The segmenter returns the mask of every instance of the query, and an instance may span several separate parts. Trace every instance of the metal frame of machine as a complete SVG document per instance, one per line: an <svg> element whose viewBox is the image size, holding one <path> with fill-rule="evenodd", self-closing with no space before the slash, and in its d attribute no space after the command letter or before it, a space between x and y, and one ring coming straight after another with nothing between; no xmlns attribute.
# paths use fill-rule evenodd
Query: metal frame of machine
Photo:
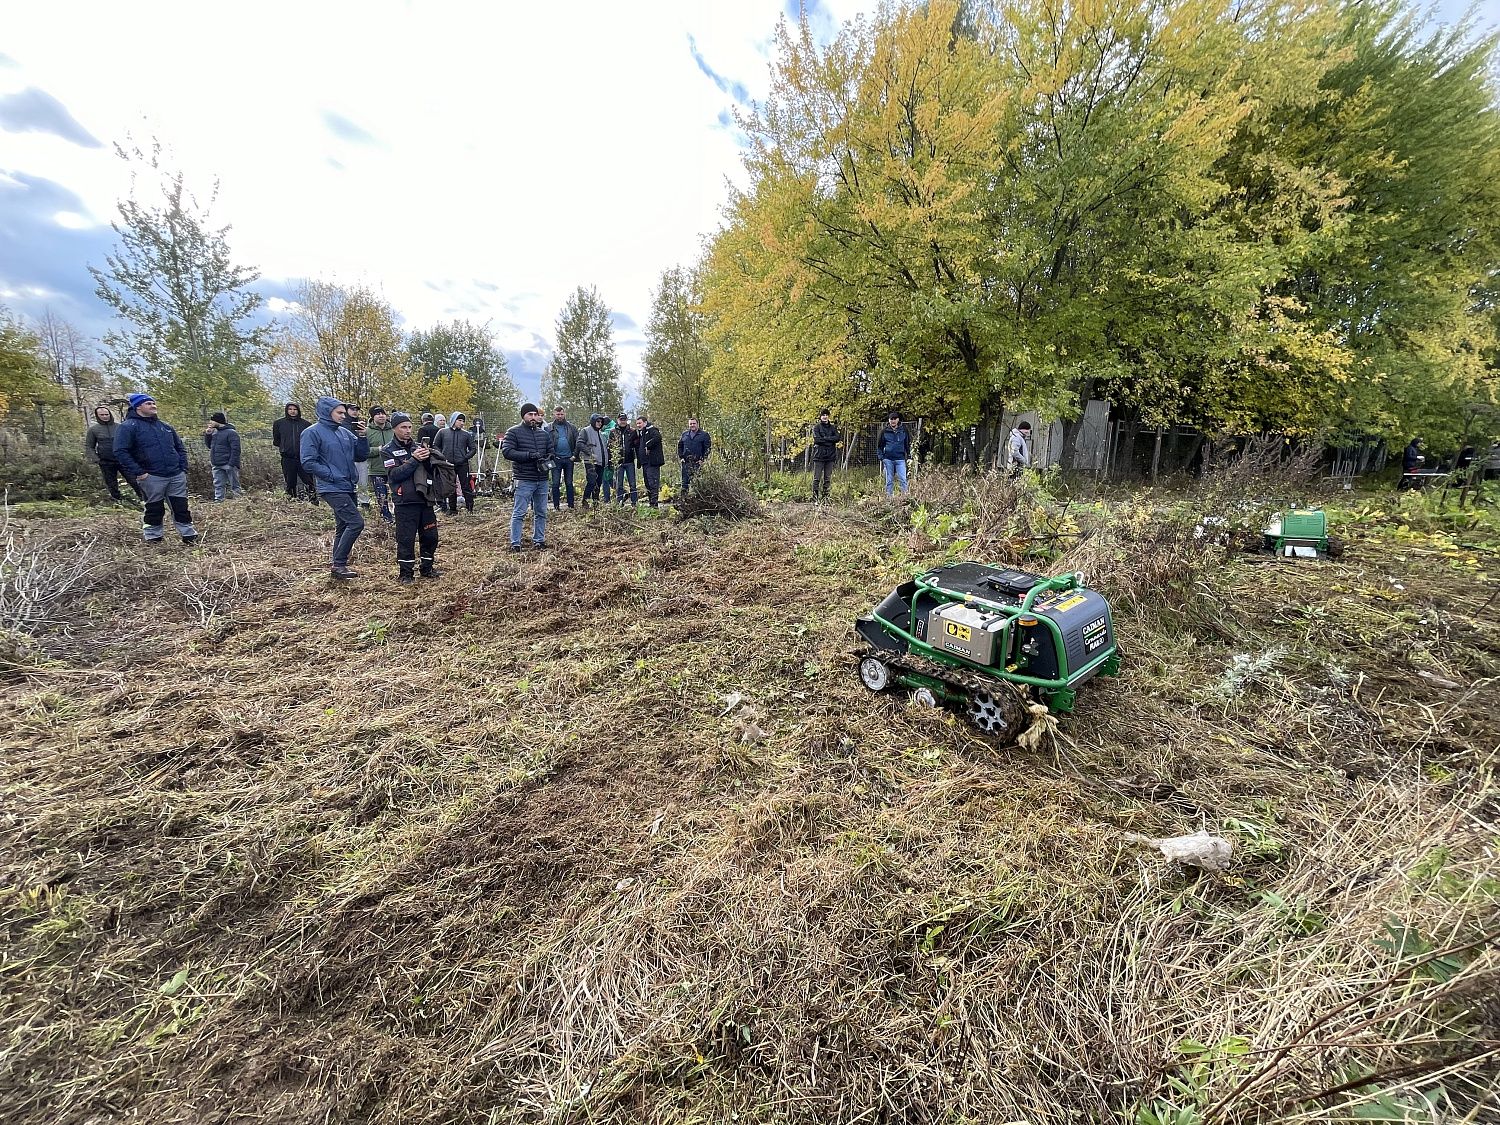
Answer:
<svg viewBox="0 0 1500 1125"><path fill-rule="evenodd" d="M883 691L893 683L912 690L918 702L959 704L982 730L1015 736L1029 722L1024 701L1028 691L1054 712L1070 713L1079 686L1097 675L1116 675L1121 659L1107 602L1075 573L1050 578L973 563L957 563L934 569L896 588L872 613L855 621L856 632L876 650L861 659L860 678L870 690ZM933 667L916 666L902 658L914 655ZM931 635L937 622L943 626L942 641Z"/></svg>

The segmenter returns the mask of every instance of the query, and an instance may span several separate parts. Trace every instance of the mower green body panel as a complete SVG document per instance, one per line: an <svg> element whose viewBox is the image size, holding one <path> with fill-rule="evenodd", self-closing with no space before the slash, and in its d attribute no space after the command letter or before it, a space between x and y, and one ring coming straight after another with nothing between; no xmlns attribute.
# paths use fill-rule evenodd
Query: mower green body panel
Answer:
<svg viewBox="0 0 1500 1125"><path fill-rule="evenodd" d="M1077 687L1099 674L1116 675L1120 660L1109 607L1101 594L1086 587L1076 573L1047 579L1023 572L967 562L941 566L897 587L870 615L857 619L856 630L878 650L917 655L939 665L972 671L1031 688L1053 711L1070 711ZM932 686L925 678L909 673L899 678L907 687Z"/></svg>
<svg viewBox="0 0 1500 1125"><path fill-rule="evenodd" d="M1327 517L1325 511L1314 509L1297 509L1293 508L1278 514L1266 528L1263 534L1267 548L1278 554L1286 554L1288 547L1310 548L1326 554L1328 550Z"/></svg>

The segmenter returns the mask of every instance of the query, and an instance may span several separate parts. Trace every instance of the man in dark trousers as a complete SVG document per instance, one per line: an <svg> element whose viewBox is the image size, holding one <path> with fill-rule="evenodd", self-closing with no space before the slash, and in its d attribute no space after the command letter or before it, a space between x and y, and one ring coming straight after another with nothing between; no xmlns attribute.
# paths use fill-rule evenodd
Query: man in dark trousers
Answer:
<svg viewBox="0 0 1500 1125"><path fill-rule="evenodd" d="M300 451L302 435L311 423L302 417L299 403L289 402L284 405L284 416L273 424L272 431L273 445L279 451L287 496L294 499L301 498L303 488L308 499L317 504L317 495L312 477L302 468Z"/></svg>
<svg viewBox="0 0 1500 1125"><path fill-rule="evenodd" d="M462 494L466 512L472 513L474 509L474 485L470 472L470 459L478 452L475 437L467 428L467 417L461 412L453 412L449 426L436 434L433 443L434 449L454 465L459 490L445 501L446 512L457 515L460 494Z"/></svg>
<svg viewBox="0 0 1500 1125"><path fill-rule="evenodd" d="M114 501L123 502L118 483L122 471L114 453L114 438L119 426L108 406L99 405L94 409L94 421L88 428L85 439L85 459L98 466L106 490ZM126 480L139 497L141 493L133 478L127 475Z"/></svg>
<svg viewBox="0 0 1500 1125"><path fill-rule="evenodd" d="M894 411L889 415L887 427L881 430L876 449L877 457L882 463L888 497L894 496L894 483L899 480L903 493L908 492L907 477L907 464L911 449L910 435L901 423L899 412Z"/></svg>
<svg viewBox="0 0 1500 1125"><path fill-rule="evenodd" d="M370 422L367 428L366 438L372 452L368 462L368 478L375 497L381 520L389 523L393 521L389 503L388 483L384 466L383 449L394 437L390 416L384 407L374 404L370 410Z"/></svg>
<svg viewBox="0 0 1500 1125"><path fill-rule="evenodd" d="M588 508L591 500L597 510L601 495L607 503L609 497L605 482L605 473L610 468L608 439L603 430L607 420L601 413L592 413L589 426L580 433L579 441L586 470L586 481L582 499L584 509Z"/></svg>
<svg viewBox="0 0 1500 1125"><path fill-rule="evenodd" d="M687 493L692 478L706 461L711 451L711 437L702 429L697 418L689 418L688 429L683 432L679 441L678 452L681 464L682 492Z"/></svg>
<svg viewBox="0 0 1500 1125"><path fill-rule="evenodd" d="M214 503L221 503L229 493L236 498L244 497L239 478L241 462L241 443L239 434L223 412L216 412L210 415L210 423L204 434L204 442L209 451L214 488Z"/></svg>
<svg viewBox="0 0 1500 1125"><path fill-rule="evenodd" d="M345 426L346 414L345 405L339 399L326 396L318 399L316 408L318 423L304 431L301 448L303 466L314 477L320 497L334 510L335 530L330 572L333 578L343 580L356 578L358 574L347 565L352 548L365 526L356 498L358 466L368 461L369 449L363 425Z"/></svg>
<svg viewBox="0 0 1500 1125"><path fill-rule="evenodd" d="M138 484L144 501L143 534L147 543L164 540L164 516L166 505L170 503L175 527L185 545L195 544L198 538L187 501L186 475L188 459L185 447L174 429L158 417L155 400L148 394L132 394L124 423L119 425L114 438L115 459L121 467Z"/></svg>
<svg viewBox="0 0 1500 1125"><path fill-rule="evenodd" d="M521 552L525 513L529 507L533 512L532 546L537 549L545 549L547 498L555 452L555 433L544 427L542 411L535 404L527 403L521 406L522 423L510 428L502 438L501 453L513 466L515 478L514 506L510 529L510 552Z"/></svg>
<svg viewBox="0 0 1500 1125"><path fill-rule="evenodd" d="M812 432L812 453L813 471L812 492L814 501L828 497L831 484L833 469L837 456L837 447L843 439L837 427L832 423L830 411L825 409L821 412Z"/></svg>
<svg viewBox="0 0 1500 1125"><path fill-rule="evenodd" d="M575 507L574 467L580 455L578 427L567 420L565 407L559 406L554 409L554 419L543 427L553 434L556 450L555 462L551 477L551 505L554 510L560 510L562 497L565 490L567 505L570 509Z"/></svg>
<svg viewBox="0 0 1500 1125"><path fill-rule="evenodd" d="M643 482L649 507L658 508L660 488L660 472L664 462L663 437L660 430L650 422L645 415L640 415L636 422L637 437L636 444L638 460L642 470Z"/></svg>
<svg viewBox="0 0 1500 1125"><path fill-rule="evenodd" d="M636 470L638 451L636 430L631 426L628 414L622 410L617 417L615 429L610 434L612 449L611 463L617 467L616 484L616 503L622 506L625 502L626 481L629 481L629 502L634 508L638 500Z"/></svg>
<svg viewBox="0 0 1500 1125"><path fill-rule="evenodd" d="M382 461L393 507L399 572L398 582L404 585L413 583L418 560L416 551L420 547L420 575L425 578L437 578L442 573L434 569L435 554L439 541L435 511L427 498L419 489L419 475L425 473L425 462L431 457L431 448L416 442L410 417L398 411L391 416L393 438L381 449Z"/></svg>

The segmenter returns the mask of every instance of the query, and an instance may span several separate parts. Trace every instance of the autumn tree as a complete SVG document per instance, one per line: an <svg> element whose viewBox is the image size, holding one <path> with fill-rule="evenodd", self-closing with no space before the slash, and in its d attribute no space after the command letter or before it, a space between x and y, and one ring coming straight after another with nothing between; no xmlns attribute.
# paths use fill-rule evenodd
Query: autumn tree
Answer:
<svg viewBox="0 0 1500 1125"><path fill-rule="evenodd" d="M579 286L567 300L556 322L556 343L554 353L543 376L542 389L543 406L548 409L561 405L575 418L585 417L592 412L606 413L611 417L622 408L623 400L619 384L620 365L615 351L610 311L594 287L586 288Z"/></svg>
<svg viewBox="0 0 1500 1125"><path fill-rule="evenodd" d="M429 329L413 331L407 341L407 362L412 369L419 371L427 384L426 405L438 410L464 409L466 413L478 413L491 420L492 427L502 421L508 426L513 420L521 400L520 393L509 373L506 358L495 342L488 326L455 319L452 323L440 323ZM452 383L455 374L463 375L463 388L456 388ZM454 403L455 396L468 406L459 406Z"/></svg>
<svg viewBox="0 0 1500 1125"><path fill-rule="evenodd" d="M266 394L257 370L269 354L269 331L251 321L262 300L250 287L259 276L254 269L234 263L227 241L229 226L212 227L209 217L218 186L202 207L186 188L182 173L167 173L157 144L149 151L117 149L133 166L131 195L119 204L120 221L112 224L120 243L101 268L90 267L98 295L126 324L105 336L105 370L128 385L143 385L169 408L190 409L205 421L212 410L263 405ZM136 197L141 180L157 184L161 201L153 205Z"/></svg>
<svg viewBox="0 0 1500 1125"><path fill-rule="evenodd" d="M710 356L704 337L705 318L696 305L692 274L678 265L663 271L652 297L652 306L646 327L647 345L643 357L644 379L642 390L643 407L651 418L668 429L684 429L688 416L702 416L706 404L704 374Z"/></svg>
<svg viewBox="0 0 1500 1125"><path fill-rule="evenodd" d="M298 287L296 304L281 329L277 359L278 370L296 398L304 403L326 395L363 406L379 404L398 409L421 402L424 395L422 378L407 369L405 343L394 309L382 296L363 284L341 285L324 281L305 281Z"/></svg>

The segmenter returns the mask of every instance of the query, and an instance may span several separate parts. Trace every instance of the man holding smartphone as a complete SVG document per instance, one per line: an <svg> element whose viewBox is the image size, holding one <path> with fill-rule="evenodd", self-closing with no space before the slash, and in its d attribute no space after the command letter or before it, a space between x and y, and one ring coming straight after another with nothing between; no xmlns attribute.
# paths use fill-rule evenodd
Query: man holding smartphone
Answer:
<svg viewBox="0 0 1500 1125"><path fill-rule="evenodd" d="M380 451L394 509L399 573L398 582L404 586L413 583L417 560L416 547L420 545L420 575L424 578L438 578L441 574L434 567L435 553L439 540L435 511L427 496L419 488L426 471L426 462L431 458L431 439L414 440L412 421L406 414L398 412L391 416L394 437Z"/></svg>

